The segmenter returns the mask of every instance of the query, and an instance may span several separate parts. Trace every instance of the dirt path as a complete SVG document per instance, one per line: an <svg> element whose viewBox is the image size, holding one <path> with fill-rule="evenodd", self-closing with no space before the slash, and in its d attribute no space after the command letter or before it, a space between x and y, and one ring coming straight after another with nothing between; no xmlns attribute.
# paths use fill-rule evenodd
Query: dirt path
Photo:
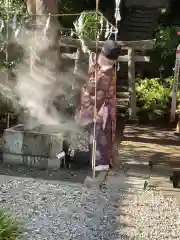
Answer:
<svg viewBox="0 0 180 240"><path fill-rule="evenodd" d="M114 170L110 171L106 180L106 185L107 189L113 189L117 194L117 204L118 208L116 214L116 233L118 233L121 238L118 239L146 240L151 239L155 240L166 239L180 239L180 233L179 229L180 219L180 189L174 189L169 178L174 168L180 168L179 158L180 160L180 139L173 134L173 131L144 126L132 126L128 125L125 130L123 140L119 146L119 150L121 162L121 167L117 166L116 171ZM149 159L156 163L152 171L148 165ZM144 184L146 180L148 183L147 189L144 189Z"/></svg>
<svg viewBox="0 0 180 240"><path fill-rule="evenodd" d="M172 130L158 128L147 126L139 126L127 125L125 129L124 134L123 140L120 145L120 157L123 165L129 169L127 174L132 176L141 177L141 179L148 180L149 187L160 189L163 194L168 196L172 196L176 197L178 204L180 204L180 189L174 189L171 182L170 182L169 178L172 173L173 169L180 169L180 138L174 135ZM155 164L152 172L149 170L148 163L151 159Z"/></svg>

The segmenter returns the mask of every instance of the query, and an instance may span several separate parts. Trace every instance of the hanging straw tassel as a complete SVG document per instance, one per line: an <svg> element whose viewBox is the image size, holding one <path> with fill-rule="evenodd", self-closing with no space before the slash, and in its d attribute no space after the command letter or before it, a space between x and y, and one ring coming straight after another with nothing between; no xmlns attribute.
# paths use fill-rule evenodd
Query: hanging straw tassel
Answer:
<svg viewBox="0 0 180 240"><path fill-rule="evenodd" d="M109 23L107 21L106 25L106 29L105 36L103 36L107 39L109 35L109 29L110 31L109 27Z"/></svg>

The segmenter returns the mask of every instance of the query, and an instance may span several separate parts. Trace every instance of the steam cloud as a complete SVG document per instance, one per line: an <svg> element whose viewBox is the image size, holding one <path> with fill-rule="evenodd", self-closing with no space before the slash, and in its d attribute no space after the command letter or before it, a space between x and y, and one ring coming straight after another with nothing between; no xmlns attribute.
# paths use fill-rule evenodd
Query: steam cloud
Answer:
<svg viewBox="0 0 180 240"><path fill-rule="evenodd" d="M59 111L54 105L54 101L63 96L68 96L72 90L72 86L74 77L74 60L71 65L70 63L63 66L63 71L57 66L63 63L60 59L58 49L50 49L51 44L54 36L52 31L49 35L44 34L44 26L43 30L38 30L35 34L34 30L21 29L21 32L15 40L24 50L24 59L15 67L16 80L12 80L6 81L7 76L4 76L8 73L1 73L1 79L4 79L0 85L2 94L11 101L18 112L22 108L27 110L27 114L28 118L26 122L26 127L32 129L40 126L44 126L44 131L52 131L75 134L81 131L80 127L75 122L73 117L68 117L64 110L66 102L62 103ZM45 20L42 25L45 26ZM76 82L78 86L81 83ZM82 77L86 79L86 76Z"/></svg>

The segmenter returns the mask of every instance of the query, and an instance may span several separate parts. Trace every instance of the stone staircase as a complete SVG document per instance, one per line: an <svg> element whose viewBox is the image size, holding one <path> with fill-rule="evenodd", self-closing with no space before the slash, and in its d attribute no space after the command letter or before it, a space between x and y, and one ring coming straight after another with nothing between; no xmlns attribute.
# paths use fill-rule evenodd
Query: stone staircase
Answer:
<svg viewBox="0 0 180 240"><path fill-rule="evenodd" d="M136 41L141 40L152 39L154 29L157 27L159 18L161 14L161 10L157 9L149 8L138 8L132 7L134 8L125 9L124 16L124 18L120 24L119 29L119 35L118 39L124 41ZM117 113L118 121L122 118L126 119L128 115L128 110L130 98L130 95L128 89L128 68L127 63L121 63L120 68L120 70L117 75ZM122 51L122 55L127 54L125 51Z"/></svg>
<svg viewBox="0 0 180 240"><path fill-rule="evenodd" d="M120 67L120 71L118 71L117 76L117 94L116 92L117 100L117 116L124 117L127 115L128 105L129 107L129 101L130 95L128 89L128 83L127 68L127 63L121 63Z"/></svg>
<svg viewBox="0 0 180 240"><path fill-rule="evenodd" d="M136 7L126 10L126 16L122 22L120 26L119 37L120 40L132 40L130 41L142 40L151 39L153 34L154 29L156 28L158 24L158 20L161 14L161 10L160 9L148 8L147 9L143 8L134 8Z"/></svg>

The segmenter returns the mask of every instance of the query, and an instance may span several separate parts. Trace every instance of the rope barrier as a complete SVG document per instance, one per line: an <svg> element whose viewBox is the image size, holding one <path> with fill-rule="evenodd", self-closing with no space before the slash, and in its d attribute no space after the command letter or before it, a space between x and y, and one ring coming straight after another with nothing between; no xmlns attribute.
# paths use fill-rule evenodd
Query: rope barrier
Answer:
<svg viewBox="0 0 180 240"><path fill-rule="evenodd" d="M116 32L117 30L115 26L111 23L108 20L99 10L95 10L97 11L88 11L79 13L73 13L57 14L50 14L52 13L44 14L33 14L29 15L32 17L45 16L51 17L66 16L81 16L82 14L83 13L83 15L87 15L93 13L91 14L95 13L99 15L103 18L105 22L108 22L108 25ZM8 16L8 21L10 20L9 17L10 13L14 14L14 12L7 11L6 16ZM0 20L3 21L1 18ZM9 1L7 0L6 0L7 2ZM25 14L24 14L25 16L27 15Z"/></svg>

